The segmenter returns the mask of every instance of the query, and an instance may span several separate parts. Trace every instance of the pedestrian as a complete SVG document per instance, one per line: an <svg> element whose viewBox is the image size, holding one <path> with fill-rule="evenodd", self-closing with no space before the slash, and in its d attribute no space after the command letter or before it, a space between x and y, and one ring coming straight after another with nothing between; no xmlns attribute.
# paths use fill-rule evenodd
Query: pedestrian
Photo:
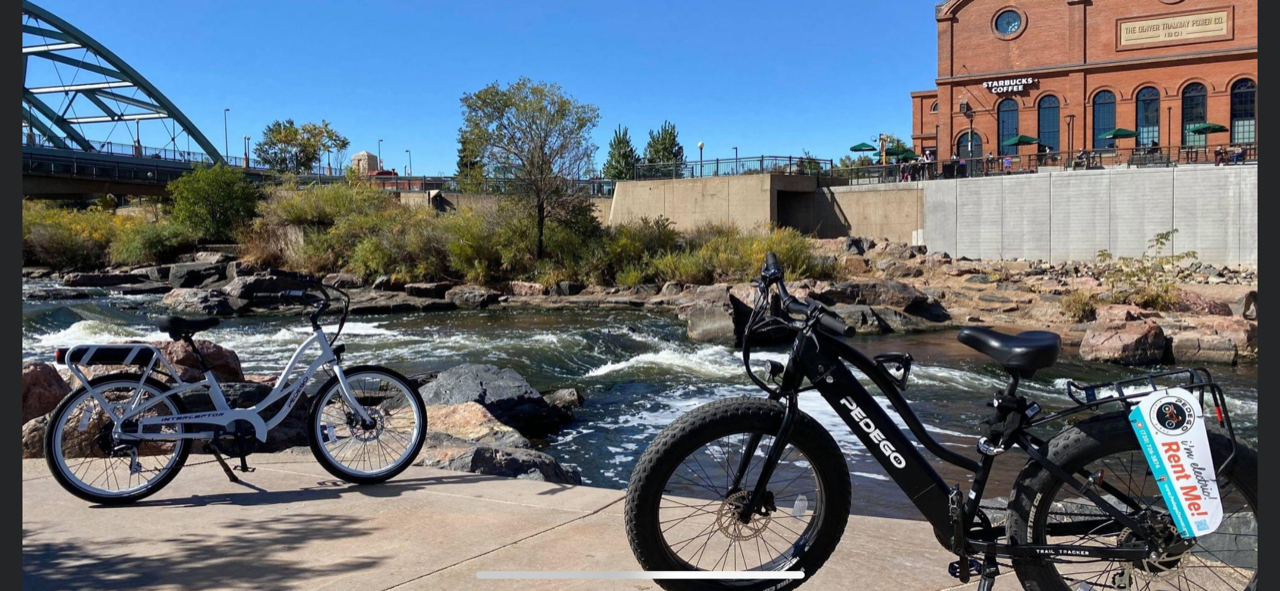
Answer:
<svg viewBox="0 0 1280 591"><path fill-rule="evenodd" d="M1243 146L1238 145L1233 148L1231 158L1231 164L1241 164L1244 160L1244 150Z"/></svg>
<svg viewBox="0 0 1280 591"><path fill-rule="evenodd" d="M1214 155L1214 162L1215 166L1220 166L1226 164L1226 153L1224 148L1221 144L1215 148Z"/></svg>

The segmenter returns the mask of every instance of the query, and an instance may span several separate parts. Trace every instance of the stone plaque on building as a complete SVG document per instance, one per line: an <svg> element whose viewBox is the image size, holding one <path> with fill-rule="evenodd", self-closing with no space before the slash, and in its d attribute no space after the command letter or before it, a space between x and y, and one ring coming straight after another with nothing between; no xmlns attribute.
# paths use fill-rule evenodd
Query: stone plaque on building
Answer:
<svg viewBox="0 0 1280 591"><path fill-rule="evenodd" d="M1121 19L1117 21L1117 50L1136 49L1233 39L1233 7L1224 7L1173 14Z"/></svg>

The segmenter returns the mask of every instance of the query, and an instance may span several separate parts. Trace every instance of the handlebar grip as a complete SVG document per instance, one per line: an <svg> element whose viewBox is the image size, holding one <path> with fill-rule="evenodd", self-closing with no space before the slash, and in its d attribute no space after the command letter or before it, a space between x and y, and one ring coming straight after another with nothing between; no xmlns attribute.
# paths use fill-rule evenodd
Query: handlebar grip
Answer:
<svg viewBox="0 0 1280 591"><path fill-rule="evenodd" d="M823 329L835 335L848 337L856 334L856 330L841 319L832 313L823 313L819 318L819 323Z"/></svg>
<svg viewBox="0 0 1280 591"><path fill-rule="evenodd" d="M776 255L772 252L768 252L766 255L766 265L772 268L778 268L778 261Z"/></svg>

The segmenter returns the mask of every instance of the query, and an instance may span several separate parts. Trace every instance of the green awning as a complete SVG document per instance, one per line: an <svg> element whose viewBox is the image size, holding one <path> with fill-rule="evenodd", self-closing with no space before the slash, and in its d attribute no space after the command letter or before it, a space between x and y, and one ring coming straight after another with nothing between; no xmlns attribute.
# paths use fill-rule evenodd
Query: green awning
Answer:
<svg viewBox="0 0 1280 591"><path fill-rule="evenodd" d="M1203 135L1217 133L1228 132L1229 128L1220 124L1212 123L1201 123L1187 127L1187 131L1194 134Z"/></svg>
<svg viewBox="0 0 1280 591"><path fill-rule="evenodd" d="M873 152L877 150L876 147L871 145L864 142L853 146L850 149L851 152Z"/></svg>
<svg viewBox="0 0 1280 591"><path fill-rule="evenodd" d="M1102 134L1100 137L1104 139L1115 139L1134 138L1138 135L1135 131L1122 128L1117 128Z"/></svg>
<svg viewBox="0 0 1280 591"><path fill-rule="evenodd" d="M1034 145L1039 143L1038 138L1024 135L1019 135L1002 142L1002 146L1015 146Z"/></svg>

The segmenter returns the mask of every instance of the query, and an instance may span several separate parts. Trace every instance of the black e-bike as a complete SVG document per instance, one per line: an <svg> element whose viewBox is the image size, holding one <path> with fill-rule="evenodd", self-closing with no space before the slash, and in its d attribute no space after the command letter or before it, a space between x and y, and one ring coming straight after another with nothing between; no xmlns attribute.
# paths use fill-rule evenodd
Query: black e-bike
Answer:
<svg viewBox="0 0 1280 591"><path fill-rule="evenodd" d="M959 558L948 569L962 583L978 577L980 591L991 590L1003 560L1010 560L1024 588L1032 591L1157 590L1257 590L1257 452L1236 438L1222 391L1203 369L1173 371L1124 381L1067 388L1076 406L1050 414L1018 393L1018 383L1057 361L1061 340L1056 333L1036 331L1010 335L975 327L961 329L959 340L999 362L1009 372L1008 386L996 394L974 459L942 446L928 433L903 396L913 362L909 354L886 354L870 359L844 341L853 331L829 308L788 295L779 263L769 254L758 284L759 294L743 335L743 356L748 375L769 397L724 399L704 405L672 422L649 446L633 471L626 497L625 524L632 550L646 571L801 571L811 577L830 557L846 528L852 494L848 464L829 431L798 407L798 394L817 389L931 525L937 541ZM1187 539L1180 535L1127 417L1127 410L1169 382L1210 399L1217 420L1206 420L1224 519L1212 535ZM991 515L979 505L996 458L1016 446L1029 458L1013 485L1004 515ZM861 371L883 394L922 447L942 460L974 474L968 493L946 483L848 367ZM786 364L770 361L768 379L756 375L749 364L753 337L777 329L794 331L795 337ZM804 582L796 579L659 579L663 588L675 590L788 589ZM1046 441L1035 436L1028 429L1102 407L1114 410L1077 421Z"/></svg>

